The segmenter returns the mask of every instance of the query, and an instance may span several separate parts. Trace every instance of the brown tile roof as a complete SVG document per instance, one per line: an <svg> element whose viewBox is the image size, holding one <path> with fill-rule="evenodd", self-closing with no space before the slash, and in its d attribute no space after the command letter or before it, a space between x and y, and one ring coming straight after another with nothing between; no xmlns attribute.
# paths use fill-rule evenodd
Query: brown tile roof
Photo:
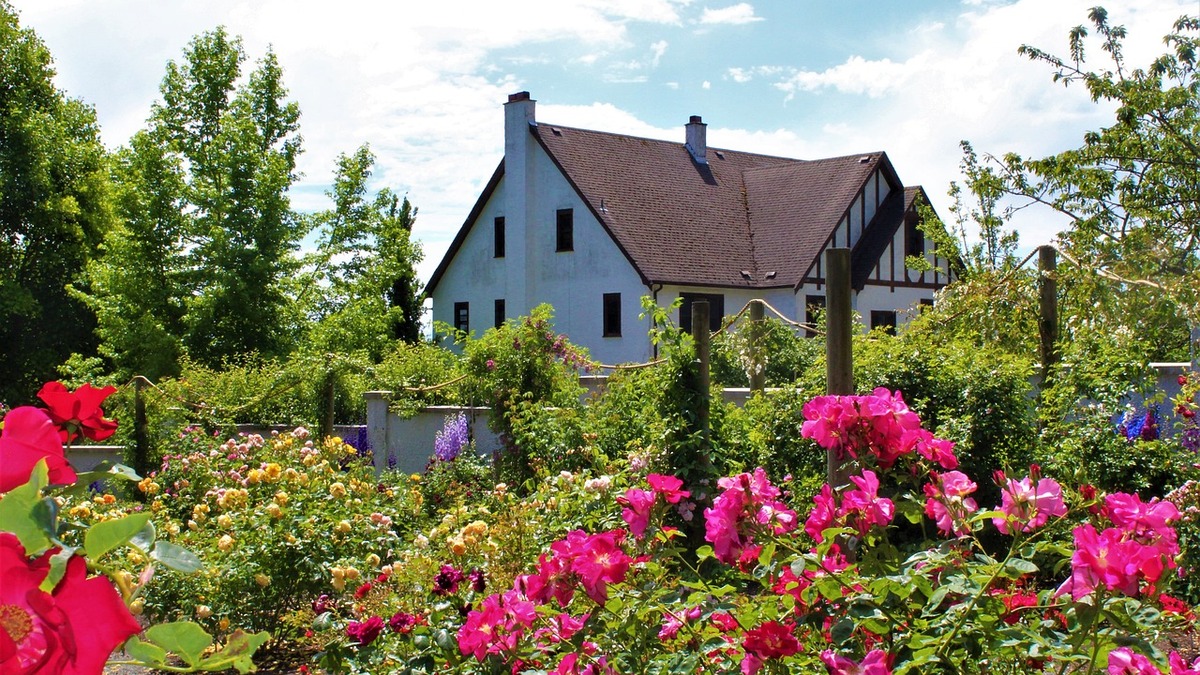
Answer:
<svg viewBox="0 0 1200 675"><path fill-rule="evenodd" d="M707 165L696 163L683 144L559 126L544 123L530 129L648 282L729 287L773 287L797 285L867 179L887 158L881 153L808 161L713 148L707 150Z"/></svg>
<svg viewBox="0 0 1200 675"><path fill-rule="evenodd" d="M881 168L894 187L900 184L883 152L808 161L708 147L706 165L695 162L684 144L540 123L529 128L646 282L725 287L792 287L799 284L871 173ZM426 288L431 292L503 171L503 161Z"/></svg>

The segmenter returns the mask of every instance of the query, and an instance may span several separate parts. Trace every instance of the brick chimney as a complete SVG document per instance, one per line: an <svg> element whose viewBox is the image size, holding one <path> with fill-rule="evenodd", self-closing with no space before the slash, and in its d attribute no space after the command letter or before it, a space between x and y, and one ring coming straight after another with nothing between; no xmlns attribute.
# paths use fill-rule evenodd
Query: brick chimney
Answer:
<svg viewBox="0 0 1200 675"><path fill-rule="evenodd" d="M685 139L686 143L686 147L696 162L700 164L707 164L706 153L707 149L706 140L706 124L702 122L701 117L697 115L694 115L689 117L689 123L685 126L686 134Z"/></svg>

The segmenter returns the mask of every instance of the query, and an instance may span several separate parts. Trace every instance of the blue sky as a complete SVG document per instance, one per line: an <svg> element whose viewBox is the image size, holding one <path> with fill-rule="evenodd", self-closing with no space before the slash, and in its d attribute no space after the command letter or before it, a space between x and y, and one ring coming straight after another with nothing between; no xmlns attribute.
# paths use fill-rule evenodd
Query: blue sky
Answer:
<svg viewBox="0 0 1200 675"><path fill-rule="evenodd" d="M273 47L284 68L285 83L302 110L303 154L292 203L303 210L321 209L336 156L368 142L378 157L376 184L407 194L420 211L415 232L427 256L417 272L428 278L502 154L502 104L509 93L527 89L538 102L539 121L681 141L688 115L704 116L710 146L810 159L879 150L887 151L903 181L923 185L943 217L949 218L947 188L959 175L959 140L970 140L980 152L1042 155L1079 145L1083 132L1111 122L1110 111L1092 103L1081 89L1052 84L1050 69L1017 56L1017 46L1031 44L1065 55L1067 32L1083 22L1095 0L758 0L443 0L432 2L385 0L13 0L24 25L37 31L55 56L59 87L96 107L105 143L116 148L143 126L168 60L179 58L190 37L221 24L242 37L251 60ZM1123 0L1108 7L1111 22L1128 26L1128 63L1143 66L1162 51L1161 38L1181 14L1200 14L1200 0ZM1024 249L1045 242L1062 226L1047 213L1028 209L1016 221ZM1094 46L1095 64L1106 64Z"/></svg>

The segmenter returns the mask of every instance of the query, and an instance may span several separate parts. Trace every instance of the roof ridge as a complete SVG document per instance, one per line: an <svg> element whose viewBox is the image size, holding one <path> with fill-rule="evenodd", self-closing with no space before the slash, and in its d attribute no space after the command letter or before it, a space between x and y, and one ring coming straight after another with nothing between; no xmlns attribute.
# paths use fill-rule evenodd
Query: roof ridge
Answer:
<svg viewBox="0 0 1200 675"><path fill-rule="evenodd" d="M539 121L534 125L530 125L536 127L544 127L626 138L634 140L662 143L674 146L684 147L685 143L665 139L584 128ZM826 158L814 160L807 160L755 152L717 147L709 145L706 149L710 152L717 151L724 153L733 153L744 156L783 160L780 164L790 164L822 161Z"/></svg>

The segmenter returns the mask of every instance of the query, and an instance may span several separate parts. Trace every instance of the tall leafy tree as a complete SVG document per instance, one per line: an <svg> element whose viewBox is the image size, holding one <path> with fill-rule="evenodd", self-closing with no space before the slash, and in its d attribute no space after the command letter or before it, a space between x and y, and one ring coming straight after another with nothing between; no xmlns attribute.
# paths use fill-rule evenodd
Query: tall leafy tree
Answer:
<svg viewBox="0 0 1200 675"><path fill-rule="evenodd" d="M100 141L93 109L53 87L54 71L50 52L32 30L21 28L15 11L6 1L0 0L0 352L0 400L14 402L30 400L41 381L55 377L55 368L74 352L95 353L94 318L86 306L70 295L66 287L78 278L113 220L106 152Z"/></svg>
<svg viewBox="0 0 1200 675"><path fill-rule="evenodd" d="M339 156L332 189L327 193L333 203L332 209L312 215L312 223L320 234L320 245L312 260L312 281L305 288L320 294L311 302L311 313L318 321L311 341L321 349L337 351L365 351L377 361L392 340L415 342L420 338L421 296L417 287L414 266L421 259L421 251L410 238L417 211L408 200L385 188L369 199L367 185L376 159L365 144L352 154Z"/></svg>
<svg viewBox="0 0 1200 675"><path fill-rule="evenodd" d="M1153 357L1186 359L1187 323L1200 327L1200 79L1197 72L1197 50L1200 45L1200 19L1181 17L1164 40L1169 50L1145 68L1130 67L1124 55L1125 28L1110 24L1106 10L1096 7L1088 15L1092 27L1078 26L1069 33L1068 57L1060 57L1035 47L1023 46L1019 52L1052 68L1054 80L1068 86L1084 86L1094 101L1116 105L1113 124L1084 134L1082 146L1044 158L1027 159L1011 153L990 163L988 179L1025 204L1043 204L1068 217L1070 225L1059 237L1070 264L1059 267L1069 301L1081 315L1129 328L1154 345ZM1108 63L1104 69L1094 69L1087 63L1086 45L1093 30Z"/></svg>

